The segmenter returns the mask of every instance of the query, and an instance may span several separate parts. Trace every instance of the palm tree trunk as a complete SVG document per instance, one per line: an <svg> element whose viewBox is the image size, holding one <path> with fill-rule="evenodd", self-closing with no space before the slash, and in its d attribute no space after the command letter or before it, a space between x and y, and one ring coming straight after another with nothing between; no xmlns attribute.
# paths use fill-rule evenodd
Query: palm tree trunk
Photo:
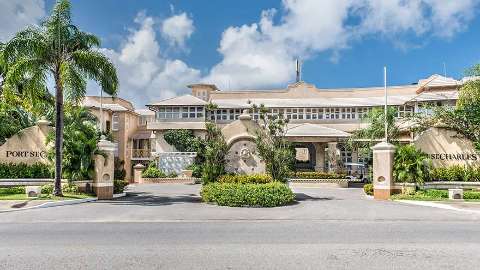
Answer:
<svg viewBox="0 0 480 270"><path fill-rule="evenodd" d="M56 91L55 106L56 110L55 129L55 175L54 196L63 196L61 187L62 169L63 138L64 113L63 110L63 87L60 81L58 72L55 77L56 87Z"/></svg>

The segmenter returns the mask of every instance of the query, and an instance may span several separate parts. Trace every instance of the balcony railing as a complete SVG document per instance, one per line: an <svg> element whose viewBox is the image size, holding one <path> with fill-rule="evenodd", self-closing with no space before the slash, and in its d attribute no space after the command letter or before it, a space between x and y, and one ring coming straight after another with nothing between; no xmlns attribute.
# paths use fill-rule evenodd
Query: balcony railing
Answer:
<svg viewBox="0 0 480 270"><path fill-rule="evenodd" d="M131 155L133 159L149 159L151 156L151 150L149 149L132 149L132 155Z"/></svg>

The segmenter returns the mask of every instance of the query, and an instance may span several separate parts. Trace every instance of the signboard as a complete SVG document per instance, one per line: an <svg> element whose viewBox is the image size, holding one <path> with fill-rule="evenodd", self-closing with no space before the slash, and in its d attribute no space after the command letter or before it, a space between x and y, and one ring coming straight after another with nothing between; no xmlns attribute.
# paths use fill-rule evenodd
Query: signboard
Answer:
<svg viewBox="0 0 480 270"><path fill-rule="evenodd" d="M417 148L428 154L435 167L439 167L455 165L470 166L480 166L480 154L476 152L476 150L472 142L456 132L445 128L431 128L418 136L414 143Z"/></svg>
<svg viewBox="0 0 480 270"><path fill-rule="evenodd" d="M45 144L48 133L52 128L48 126L48 122L44 121L40 121L37 125L25 129L16 134L8 139L4 144L0 146L0 163L25 163L29 165L37 163L48 163L47 154L48 148L46 144Z"/></svg>

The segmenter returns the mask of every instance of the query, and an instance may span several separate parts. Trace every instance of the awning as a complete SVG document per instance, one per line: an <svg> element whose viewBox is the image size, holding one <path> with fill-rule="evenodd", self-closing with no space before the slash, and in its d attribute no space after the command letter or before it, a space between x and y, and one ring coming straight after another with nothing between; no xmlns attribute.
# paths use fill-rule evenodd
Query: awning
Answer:
<svg viewBox="0 0 480 270"><path fill-rule="evenodd" d="M144 139L150 139L152 134L152 131L137 131L136 133L131 136L131 139L137 139L135 140Z"/></svg>

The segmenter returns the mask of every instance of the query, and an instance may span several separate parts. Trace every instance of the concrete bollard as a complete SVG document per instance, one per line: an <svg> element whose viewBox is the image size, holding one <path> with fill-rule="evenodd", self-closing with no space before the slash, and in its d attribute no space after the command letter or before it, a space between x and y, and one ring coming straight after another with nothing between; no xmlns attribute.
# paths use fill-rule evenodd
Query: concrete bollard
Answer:
<svg viewBox="0 0 480 270"><path fill-rule="evenodd" d="M395 146L385 141L372 147L373 151L373 176L374 194L374 198L380 200L388 200L392 194L393 186L394 188L393 172L394 154L395 150Z"/></svg>
<svg viewBox="0 0 480 270"><path fill-rule="evenodd" d="M145 168L145 166L141 164L137 164L133 167L134 171L134 183L139 183L139 184L143 183L142 173Z"/></svg>

